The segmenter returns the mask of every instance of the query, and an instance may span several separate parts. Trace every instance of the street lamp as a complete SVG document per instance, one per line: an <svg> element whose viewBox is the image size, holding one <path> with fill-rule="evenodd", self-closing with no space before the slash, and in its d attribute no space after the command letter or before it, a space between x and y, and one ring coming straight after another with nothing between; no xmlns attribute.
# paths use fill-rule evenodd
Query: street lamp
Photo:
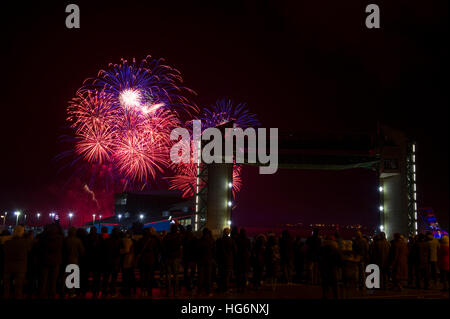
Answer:
<svg viewBox="0 0 450 319"><path fill-rule="evenodd" d="M95 225L95 218L96 214L91 215L93 216L93 225Z"/></svg>
<svg viewBox="0 0 450 319"><path fill-rule="evenodd" d="M142 215L141 213L139 217L141 221L142 221L144 217L143 213Z"/></svg>
<svg viewBox="0 0 450 319"><path fill-rule="evenodd" d="M69 217L69 229L71 226L71 218L73 217L73 213L70 212L68 215Z"/></svg>
<svg viewBox="0 0 450 319"><path fill-rule="evenodd" d="M122 214L118 214L118 218L119 222L120 223L122 216Z"/></svg>
<svg viewBox="0 0 450 319"><path fill-rule="evenodd" d="M8 213L6 211L4 217L3 225L5 225L6 220L7 216Z"/></svg>
<svg viewBox="0 0 450 319"><path fill-rule="evenodd" d="M18 211L17 210L14 214L17 216L16 221L16 227L18 225L19 215L20 217L20 212Z"/></svg>

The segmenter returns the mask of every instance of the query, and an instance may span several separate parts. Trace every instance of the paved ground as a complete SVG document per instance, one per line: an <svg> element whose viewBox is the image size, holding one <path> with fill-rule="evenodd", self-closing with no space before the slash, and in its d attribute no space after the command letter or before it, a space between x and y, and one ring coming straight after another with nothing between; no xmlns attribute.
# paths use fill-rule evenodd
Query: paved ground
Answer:
<svg viewBox="0 0 450 319"><path fill-rule="evenodd" d="M225 294L216 294L209 296L202 294L197 294L189 292L183 289L177 297L165 297L166 290L157 288L153 289L153 297L141 297L139 288L136 295L133 299L147 298L160 299L322 299L322 290L320 286L315 286L303 284L277 284L275 290L268 286L263 286L261 290L257 291L249 288L246 293L241 293L233 292ZM347 299L449 299L449 292L442 292L438 289L421 290L405 288L401 291L387 290L366 290L362 292L356 292ZM90 294L86 298L91 299ZM342 299L341 293L339 298ZM333 297L330 294L329 298Z"/></svg>

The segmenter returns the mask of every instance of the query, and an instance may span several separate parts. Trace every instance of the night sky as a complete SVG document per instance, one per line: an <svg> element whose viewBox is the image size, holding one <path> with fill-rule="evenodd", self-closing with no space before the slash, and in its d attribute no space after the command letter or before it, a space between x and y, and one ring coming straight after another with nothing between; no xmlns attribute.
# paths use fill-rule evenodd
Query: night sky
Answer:
<svg viewBox="0 0 450 319"><path fill-rule="evenodd" d="M195 103L207 106L224 96L247 104L251 111L257 113L263 127L273 127L296 132L349 132L370 131L380 122L405 131L418 142L417 169L419 207L433 207L442 226L448 229L449 192L448 181L448 53L448 1L268 1L165 1L123 1L116 4L111 1L34 2L28 5L17 3L1 12L2 97L1 158L0 209L5 211L45 209L49 210L80 199L76 193L61 195L65 175L57 171L62 167L54 158L64 149L58 139L64 132L66 106L85 78L93 76L110 62L119 63L121 58L141 60L149 54L156 58L164 57L167 63L181 71L186 85L198 93ZM280 171L276 176L258 176L251 168L244 173L245 184L239 198L238 220L245 224L272 225L275 220L283 222L311 221L316 222L375 223L377 199L374 174L364 170L335 172L319 171ZM377 3L381 10L381 29L365 29L365 5ZM65 28L65 6L70 3L79 4L81 12L81 29Z"/></svg>

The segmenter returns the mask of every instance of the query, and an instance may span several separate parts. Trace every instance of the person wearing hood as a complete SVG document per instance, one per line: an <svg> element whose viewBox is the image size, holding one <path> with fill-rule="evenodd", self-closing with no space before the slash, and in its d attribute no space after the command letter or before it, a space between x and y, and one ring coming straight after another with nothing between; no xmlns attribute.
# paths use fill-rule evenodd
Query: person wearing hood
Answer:
<svg viewBox="0 0 450 319"><path fill-rule="evenodd" d="M24 238L24 226L16 226L14 230L12 238L4 243L4 298L7 299L10 297L11 281L14 280L14 298L21 299L24 285L27 267L27 260L28 254L31 249L30 241Z"/></svg>

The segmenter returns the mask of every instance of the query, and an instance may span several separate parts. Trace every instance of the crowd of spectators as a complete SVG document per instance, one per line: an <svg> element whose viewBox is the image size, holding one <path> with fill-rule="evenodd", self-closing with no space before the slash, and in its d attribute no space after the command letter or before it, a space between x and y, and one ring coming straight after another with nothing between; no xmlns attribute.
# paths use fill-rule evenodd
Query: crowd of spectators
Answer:
<svg viewBox="0 0 450 319"><path fill-rule="evenodd" d="M89 233L83 228L70 228L65 236L60 224L54 223L45 226L42 232L35 236L20 225L15 227L12 235L5 229L0 236L0 279L2 298L84 298L151 297L154 289L160 289L168 296L178 296L182 293L209 296L216 294L245 293L249 290L276 289L278 283L313 285L321 285L324 298L350 298L366 289L366 265L371 264L379 265L381 288L400 290L406 286L418 289L437 288L448 291L449 245L447 235L439 241L429 233L406 238L396 233L392 241L388 241L384 232L369 239L358 231L351 240L345 240L337 233L332 236L321 236L316 228L309 238L292 237L286 229L279 237L271 233L249 238L244 228L225 228L221 237L215 238L207 227L201 233L193 232L190 226L184 227L177 223L171 225L170 231L157 232L151 227L136 233L115 228L109 233L105 226L99 234L96 227L90 228ZM70 264L78 265L80 272L80 288L66 288L66 266Z"/></svg>

